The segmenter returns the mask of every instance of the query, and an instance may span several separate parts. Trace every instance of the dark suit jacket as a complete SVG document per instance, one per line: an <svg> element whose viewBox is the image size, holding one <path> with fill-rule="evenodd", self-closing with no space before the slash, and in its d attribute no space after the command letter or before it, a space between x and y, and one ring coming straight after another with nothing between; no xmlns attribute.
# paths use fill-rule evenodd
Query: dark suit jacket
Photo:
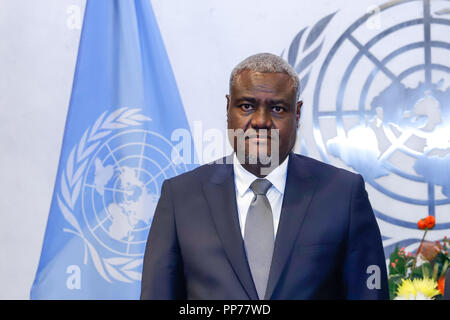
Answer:
<svg viewBox="0 0 450 320"><path fill-rule="evenodd" d="M450 268L449 268L446 273L445 281L445 285L444 290L443 300L450 300Z"/></svg>
<svg viewBox="0 0 450 320"><path fill-rule="evenodd" d="M265 299L389 299L385 258L378 226L369 202L362 177L309 158L291 153L289 159L285 191ZM238 218L235 192L233 164L209 164L163 182L161 195L152 224L144 257L141 299L216 299L225 300L258 299L246 256Z"/></svg>

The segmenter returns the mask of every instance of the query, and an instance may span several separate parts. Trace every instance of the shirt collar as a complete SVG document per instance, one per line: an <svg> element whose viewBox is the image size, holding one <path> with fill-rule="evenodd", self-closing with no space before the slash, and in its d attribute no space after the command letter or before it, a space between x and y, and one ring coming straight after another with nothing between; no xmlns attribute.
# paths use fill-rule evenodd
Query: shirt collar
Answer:
<svg viewBox="0 0 450 320"><path fill-rule="evenodd" d="M234 153L233 158L233 164L235 179L235 183L239 196L241 197L248 191L250 186L258 177L246 170L239 162L237 158L236 153ZM282 194L284 194L287 172L287 168L289 156L268 175L264 178L270 181L275 188Z"/></svg>

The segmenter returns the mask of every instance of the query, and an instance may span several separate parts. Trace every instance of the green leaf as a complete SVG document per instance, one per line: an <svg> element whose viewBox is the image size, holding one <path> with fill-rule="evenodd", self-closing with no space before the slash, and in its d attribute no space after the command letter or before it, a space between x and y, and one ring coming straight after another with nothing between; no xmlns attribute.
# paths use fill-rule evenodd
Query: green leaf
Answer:
<svg viewBox="0 0 450 320"><path fill-rule="evenodd" d="M440 266L438 262L434 263L433 270L432 279L436 281L438 280L438 274Z"/></svg>
<svg viewBox="0 0 450 320"><path fill-rule="evenodd" d="M440 273L440 277L444 277L446 274L447 270L449 266L449 260L446 260L442 266L441 272Z"/></svg>
<svg viewBox="0 0 450 320"><path fill-rule="evenodd" d="M424 273L424 269L426 270L425 272L427 272L428 271L431 275L431 273L430 269L425 269L427 268L423 266L425 265L421 265L420 267L416 267L412 273L411 278L412 279L420 278L418 279L420 279L424 277Z"/></svg>
<svg viewBox="0 0 450 320"><path fill-rule="evenodd" d="M431 278L432 271L431 266L429 262L428 262L426 263L425 263L421 265L422 273L424 278Z"/></svg>
<svg viewBox="0 0 450 320"><path fill-rule="evenodd" d="M404 277L406 276L406 272L407 268L406 267L407 259L403 256L399 254L398 246L397 244L394 250L391 254L390 257L389 270L389 274L392 275L400 275ZM393 266L393 262L394 264L396 266Z"/></svg>
<svg viewBox="0 0 450 320"><path fill-rule="evenodd" d="M395 298L397 289L400 284L402 283L402 279L404 279L404 277L400 275L395 275L391 276L391 274L388 279L389 291L391 301L392 300Z"/></svg>

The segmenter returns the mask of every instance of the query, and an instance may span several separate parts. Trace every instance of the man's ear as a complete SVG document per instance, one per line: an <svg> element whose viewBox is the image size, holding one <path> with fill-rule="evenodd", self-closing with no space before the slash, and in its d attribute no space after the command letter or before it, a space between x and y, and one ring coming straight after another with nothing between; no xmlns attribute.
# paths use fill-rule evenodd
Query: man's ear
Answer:
<svg viewBox="0 0 450 320"><path fill-rule="evenodd" d="M299 123L301 115L301 108L303 104L303 101L299 100L296 105L296 118L297 128L299 125Z"/></svg>
<svg viewBox="0 0 450 320"><path fill-rule="evenodd" d="M229 112L231 103L231 99L230 95L227 94L226 96L227 102L227 108L226 106L227 110L227 114Z"/></svg>

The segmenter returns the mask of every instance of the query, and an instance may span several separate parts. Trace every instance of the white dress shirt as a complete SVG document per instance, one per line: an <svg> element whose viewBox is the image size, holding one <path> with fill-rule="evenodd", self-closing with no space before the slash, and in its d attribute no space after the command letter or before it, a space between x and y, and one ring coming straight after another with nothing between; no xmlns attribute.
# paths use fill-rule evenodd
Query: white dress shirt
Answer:
<svg viewBox="0 0 450 320"><path fill-rule="evenodd" d="M247 171L239 162L235 153L233 158L234 178L236 189L236 198L240 225L242 237L244 238L245 226L246 219L249 207L254 196L253 192L250 188L250 186L258 177ZM277 230L280 218L283 199L287 174L288 156L286 159L268 175L264 178L270 181L273 185L268 190L266 195L270 203L273 215L274 237L276 237Z"/></svg>

